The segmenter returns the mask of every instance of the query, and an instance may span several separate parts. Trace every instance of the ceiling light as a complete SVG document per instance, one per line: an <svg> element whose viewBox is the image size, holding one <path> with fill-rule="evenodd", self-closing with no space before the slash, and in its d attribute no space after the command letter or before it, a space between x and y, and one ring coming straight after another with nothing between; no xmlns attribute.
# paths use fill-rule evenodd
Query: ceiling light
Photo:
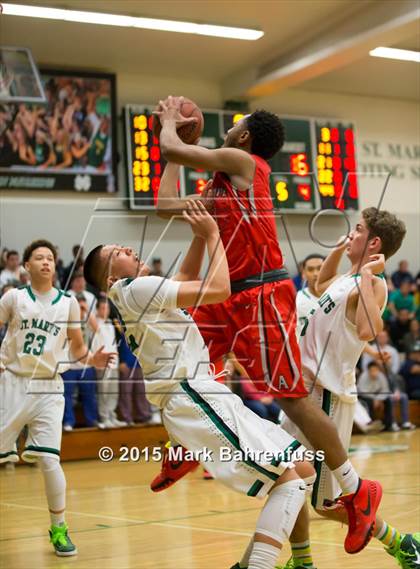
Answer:
<svg viewBox="0 0 420 569"><path fill-rule="evenodd" d="M387 47L377 47L369 52L369 55L376 57L380 57L385 58L409 61L420 63L420 52L402 49L391 48Z"/></svg>
<svg viewBox="0 0 420 569"><path fill-rule="evenodd" d="M132 17L123 15L50 8L37 6L3 3L3 14L8 15L38 18L94 24L127 27L132 27L153 30L176 32L235 39L246 40L257 40L263 36L264 32L258 30L188 22L150 18Z"/></svg>

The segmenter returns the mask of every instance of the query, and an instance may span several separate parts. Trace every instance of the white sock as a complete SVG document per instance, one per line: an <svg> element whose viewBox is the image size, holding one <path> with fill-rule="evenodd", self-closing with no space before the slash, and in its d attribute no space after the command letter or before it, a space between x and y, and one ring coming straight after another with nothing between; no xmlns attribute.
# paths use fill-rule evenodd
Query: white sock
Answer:
<svg viewBox="0 0 420 569"><path fill-rule="evenodd" d="M335 477L341 488L344 494L351 494L356 492L358 488L359 484L359 477L357 473L352 465L348 459L345 463L335 470L332 471L332 473Z"/></svg>
<svg viewBox="0 0 420 569"><path fill-rule="evenodd" d="M304 482L306 487L306 495L307 497L311 497L313 491L313 487L316 480L317 476L318 475L314 474L313 475L303 479Z"/></svg>
<svg viewBox="0 0 420 569"><path fill-rule="evenodd" d="M55 458L42 456L39 461L43 474L48 505L50 512L51 523L56 526L64 524L65 520L64 510L65 508L65 503L66 481L60 462Z"/></svg>
<svg viewBox="0 0 420 569"><path fill-rule="evenodd" d="M278 556L280 552L280 549L271 545L261 542L254 542L253 548L249 563L248 569L273 569L276 563Z"/></svg>

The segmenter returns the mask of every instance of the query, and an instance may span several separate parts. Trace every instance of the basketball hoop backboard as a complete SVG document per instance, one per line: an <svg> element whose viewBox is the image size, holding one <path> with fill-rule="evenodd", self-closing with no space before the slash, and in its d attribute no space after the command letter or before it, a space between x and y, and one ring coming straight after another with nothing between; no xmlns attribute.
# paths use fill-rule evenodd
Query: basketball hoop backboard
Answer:
<svg viewBox="0 0 420 569"><path fill-rule="evenodd" d="M46 97L38 69L33 59L31 52L28 48L16 47L8 47L0 46L0 102L15 103L46 103Z"/></svg>

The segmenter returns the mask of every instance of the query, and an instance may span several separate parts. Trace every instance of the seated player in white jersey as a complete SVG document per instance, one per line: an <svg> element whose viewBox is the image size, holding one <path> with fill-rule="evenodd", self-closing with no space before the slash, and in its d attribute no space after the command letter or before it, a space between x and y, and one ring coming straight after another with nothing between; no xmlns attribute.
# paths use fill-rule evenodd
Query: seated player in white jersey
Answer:
<svg viewBox="0 0 420 569"><path fill-rule="evenodd" d="M162 419L172 441L188 448L195 458L203 461L211 474L229 487L245 494L262 498L269 496L257 521L255 533L244 556L244 565L252 569L273 569L282 545L287 539L305 499L306 490L314 483L314 471L310 463L303 461L294 463L296 450L301 445L279 427L259 417L245 407L241 399L230 391L226 386L215 381L210 368L209 353L196 324L185 309L194 306L221 302L230 295L230 287L228 265L216 222L200 202L189 202L187 211L183 213L184 219L190 223L195 236L177 275L171 279L148 275L150 270L135 254L131 248L114 245L98 246L90 252L85 262L84 271L86 282L107 293L119 313L128 344L140 362L144 373L147 399L162 409ZM200 281L200 271L206 246L210 262L205 279Z"/></svg>
<svg viewBox="0 0 420 569"><path fill-rule="evenodd" d="M29 428L22 459L29 462L38 461L44 477L45 489L51 520L50 539L58 556L74 556L77 551L69 536L64 516L66 484L64 473L60 464L60 454L63 414L64 410L63 383L59 374L67 369L69 342L74 358L98 367L106 367L108 362L113 356L101 348L92 355L85 344L81 333L80 312L76 299L52 286L55 271L56 251L51 242L41 239L31 243L25 250L23 257L24 266L30 276L31 285L8 291L0 300L0 328L4 322L8 324L7 332L1 346L0 365L1 410L0 417L0 462L19 461L16 441L25 425Z"/></svg>
<svg viewBox="0 0 420 569"><path fill-rule="evenodd" d="M387 301L387 288L385 279L381 275L385 267L385 260L397 252L401 245L406 232L404 224L391 213L373 208L362 210L361 218L348 238L343 238L323 263L315 286L319 297L316 308L312 308L305 318L300 340L303 367L310 396L332 419L336 425L343 445L349 448L357 396L355 370L356 364L368 341L374 338L383 328L382 314ZM317 477L313 490L312 505L321 516L345 523L349 522L347 513L341 505L348 497L340 495L341 490L331 472L323 462L315 461ZM408 534L404 536L377 516L373 535L384 544L388 553L394 556L401 567L411 569L420 567L420 534ZM291 536L293 556L284 569L292 569L312 562L306 519L306 505L302 510ZM310 447L302 432L286 417L282 422L282 427L299 440ZM351 264L350 270L344 275L337 275L337 268L345 251Z"/></svg>

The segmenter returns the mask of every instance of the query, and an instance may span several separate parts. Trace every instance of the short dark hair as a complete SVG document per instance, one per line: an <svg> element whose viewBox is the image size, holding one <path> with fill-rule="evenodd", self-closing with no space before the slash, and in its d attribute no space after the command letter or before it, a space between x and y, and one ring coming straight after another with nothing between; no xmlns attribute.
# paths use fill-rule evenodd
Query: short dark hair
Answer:
<svg viewBox="0 0 420 569"><path fill-rule="evenodd" d="M369 231L369 238L380 237L382 244L380 252L384 255L386 259L395 254L400 248L406 233L406 227L404 223L393 214L387 211L372 207L362 210L362 216Z"/></svg>
<svg viewBox="0 0 420 569"><path fill-rule="evenodd" d="M73 256L79 255L78 254L81 248L83 253L83 247L80 245L74 245L72 248L72 252Z"/></svg>
<svg viewBox="0 0 420 569"><path fill-rule="evenodd" d="M17 256L15 255L19 256L19 255L18 251L14 250L9 250L6 255L6 259L8 260L11 256Z"/></svg>
<svg viewBox="0 0 420 569"><path fill-rule="evenodd" d="M100 291L105 290L104 283L103 284L104 270L101 265L101 261L100 256L102 251L103 245L99 245L92 249L89 253L84 261L83 272L84 277L87 283L95 289Z"/></svg>
<svg viewBox="0 0 420 569"><path fill-rule="evenodd" d="M306 256L302 262L302 268L305 268L306 263L310 260L315 259L320 259L324 261L325 260L325 256L321 254L318 254L314 253Z"/></svg>
<svg viewBox="0 0 420 569"><path fill-rule="evenodd" d="M39 239L31 242L25 249L23 255L23 264L29 261L32 254L35 250L41 247L44 247L49 249L53 255L55 263L57 260L57 253L54 245L50 241L43 239Z"/></svg>
<svg viewBox="0 0 420 569"><path fill-rule="evenodd" d="M282 148L285 138L285 132L284 127L278 116L270 112L263 110L256 110L246 118L246 124L251 136L251 153L261 157L266 160L271 158Z"/></svg>
<svg viewBox="0 0 420 569"><path fill-rule="evenodd" d="M367 368L370 369L373 367L375 367L379 369L380 367L380 366L376 361L372 361L368 363Z"/></svg>

